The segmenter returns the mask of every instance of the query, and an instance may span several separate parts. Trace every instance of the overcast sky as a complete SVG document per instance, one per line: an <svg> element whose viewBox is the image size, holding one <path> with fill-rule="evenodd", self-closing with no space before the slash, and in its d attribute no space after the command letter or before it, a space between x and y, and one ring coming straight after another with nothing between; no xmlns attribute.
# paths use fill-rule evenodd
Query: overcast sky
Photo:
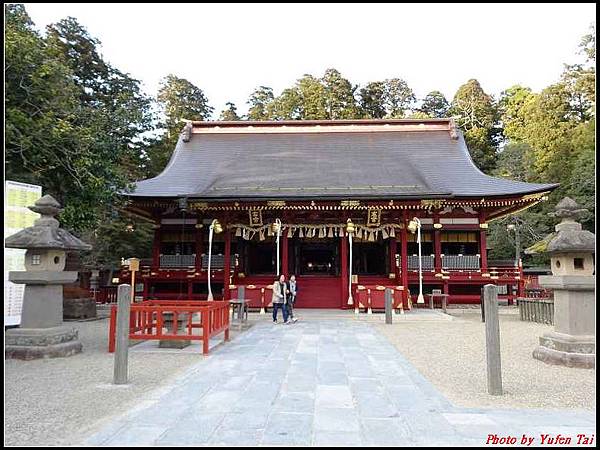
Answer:
<svg viewBox="0 0 600 450"><path fill-rule="evenodd" d="M73 16L101 41L103 56L118 68L141 80L148 94L155 95L161 78L171 73L189 80L204 91L218 115L228 101L233 101L241 114L247 111L246 102L251 92L261 84L272 87L277 95L306 72L320 77L327 68L336 68L355 85L395 77L404 78L420 99L431 90L439 90L450 100L459 86L471 78L478 79L486 92L497 95L506 88L517 83L539 90L559 79L564 63L575 61L580 39L595 19L595 4L549 4L459 5L319 4L291 5L253 4L226 5L216 4L26 4L26 9L39 29L68 16Z"/></svg>

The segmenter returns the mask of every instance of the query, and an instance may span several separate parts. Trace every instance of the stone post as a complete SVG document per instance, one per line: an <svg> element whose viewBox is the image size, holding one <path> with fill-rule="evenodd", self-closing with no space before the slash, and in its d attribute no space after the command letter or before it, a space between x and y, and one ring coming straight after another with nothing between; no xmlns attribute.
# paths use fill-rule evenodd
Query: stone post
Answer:
<svg viewBox="0 0 600 450"><path fill-rule="evenodd" d="M501 353L500 348L500 336L498 306L498 297L497 286L492 284L488 284L483 287L483 301L485 313L486 353L487 382L488 392L491 395L502 395Z"/></svg>

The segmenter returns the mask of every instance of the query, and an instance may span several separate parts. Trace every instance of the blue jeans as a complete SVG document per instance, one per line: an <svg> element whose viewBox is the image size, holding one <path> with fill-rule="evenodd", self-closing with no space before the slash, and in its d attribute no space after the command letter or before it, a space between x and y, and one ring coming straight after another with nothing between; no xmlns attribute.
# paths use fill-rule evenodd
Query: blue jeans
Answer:
<svg viewBox="0 0 600 450"><path fill-rule="evenodd" d="M288 313L286 305L282 303L273 303L273 321L277 321L277 313L279 309L282 309L283 316L284 322L287 322L288 318Z"/></svg>

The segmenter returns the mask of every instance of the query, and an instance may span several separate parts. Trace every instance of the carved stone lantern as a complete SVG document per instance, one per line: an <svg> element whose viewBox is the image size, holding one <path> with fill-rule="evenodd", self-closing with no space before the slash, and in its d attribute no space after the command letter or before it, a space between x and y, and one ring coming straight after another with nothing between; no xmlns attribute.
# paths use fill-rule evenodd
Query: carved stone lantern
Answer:
<svg viewBox="0 0 600 450"><path fill-rule="evenodd" d="M77 271L64 271L66 260L66 252L72 250L91 250L90 246L59 227L59 222L53 217L61 211L60 205L51 195L45 195L28 208L42 216L33 225L5 239L5 247L26 249L25 260L25 271L11 271L8 279L14 283L25 285L20 328L8 330L5 335L5 354L6 358L29 359L66 356L81 352L82 345L78 338L77 330L63 325L63 285L77 281Z"/></svg>
<svg viewBox="0 0 600 450"><path fill-rule="evenodd" d="M588 211L579 207L575 201L567 197L558 203L552 215L562 219L555 227L556 232L547 237L536 250L550 253L552 276L539 276L539 284L543 287L554 291L554 331L544 334L540 339L540 345L533 351L533 357L545 362L573 367L594 368L595 363L595 275L593 254L595 250L595 235L589 231L583 230L581 224L575 221L576 216Z"/></svg>

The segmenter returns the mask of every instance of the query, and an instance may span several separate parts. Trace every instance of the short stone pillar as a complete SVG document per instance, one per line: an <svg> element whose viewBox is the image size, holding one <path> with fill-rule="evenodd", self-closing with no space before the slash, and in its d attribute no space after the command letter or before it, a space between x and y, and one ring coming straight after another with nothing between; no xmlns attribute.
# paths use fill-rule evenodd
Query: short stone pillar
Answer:
<svg viewBox="0 0 600 450"><path fill-rule="evenodd" d="M170 334L181 334L183 338L185 337L185 328L191 313L181 313L177 314L177 329L175 329L174 322L174 313L166 312L163 315L163 324ZM164 339L159 341L159 348L172 348L181 349L190 345L191 341L187 339Z"/></svg>
<svg viewBox="0 0 600 450"><path fill-rule="evenodd" d="M557 204L553 216L563 219L555 228L556 232L546 238L547 245L545 250L551 255L552 276L539 276L539 285L554 291L554 331L544 334L540 339L540 345L533 351L533 357L544 362L572 367L595 368L595 278L593 254L595 250L595 234L582 229L581 224L573 220L580 214L587 210L582 209L571 199L567 197Z"/></svg>
<svg viewBox="0 0 600 450"><path fill-rule="evenodd" d="M78 338L77 330L63 325L63 285L73 283L77 278L77 271L64 271L67 250L90 250L90 246L59 227L59 222L53 217L61 211L60 205L53 197L46 195L28 208L42 215L33 225L5 239L5 247L26 249L25 260L25 271L11 271L8 279L14 283L25 284L21 321L20 328L7 330L5 336L5 358L28 359L68 356L82 351L82 345Z"/></svg>

